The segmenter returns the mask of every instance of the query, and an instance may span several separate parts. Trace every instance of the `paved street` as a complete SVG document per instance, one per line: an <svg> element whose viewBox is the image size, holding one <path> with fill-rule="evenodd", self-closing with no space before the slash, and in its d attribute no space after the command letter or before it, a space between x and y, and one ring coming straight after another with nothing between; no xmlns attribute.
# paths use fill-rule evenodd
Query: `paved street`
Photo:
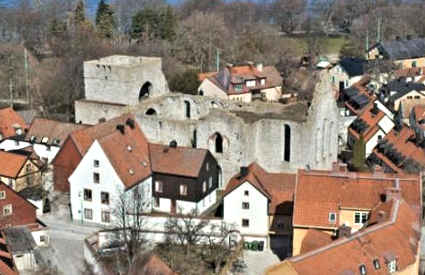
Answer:
<svg viewBox="0 0 425 275"><path fill-rule="evenodd" d="M76 223L70 222L67 217L61 218L51 214L43 216L40 220L43 222L49 227L50 241L50 247L40 251L44 259L50 261L51 266L57 267L60 272L65 275L75 275L79 274L82 268L83 260L83 244L84 238L100 229L92 226L82 226Z"/></svg>

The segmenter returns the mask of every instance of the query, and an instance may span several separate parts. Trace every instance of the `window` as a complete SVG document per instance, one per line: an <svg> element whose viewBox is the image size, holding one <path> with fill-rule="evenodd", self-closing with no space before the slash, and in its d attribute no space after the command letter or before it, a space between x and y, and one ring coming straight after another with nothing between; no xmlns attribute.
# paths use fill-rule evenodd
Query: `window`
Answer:
<svg viewBox="0 0 425 275"><path fill-rule="evenodd" d="M208 180L209 181L208 184L208 188L211 189L212 187L212 176L210 176Z"/></svg>
<svg viewBox="0 0 425 275"><path fill-rule="evenodd" d="M84 218L88 220L92 220L93 218L92 213L93 215L92 209L85 208L84 211Z"/></svg>
<svg viewBox="0 0 425 275"><path fill-rule="evenodd" d="M392 273L396 272L397 270L397 266L395 258L394 260L389 261L387 265L388 267L389 272Z"/></svg>
<svg viewBox="0 0 425 275"><path fill-rule="evenodd" d="M250 80L246 81L246 86L248 87L252 87L256 86L256 81L254 80Z"/></svg>
<svg viewBox="0 0 425 275"><path fill-rule="evenodd" d="M331 223L335 223L336 221L336 213L332 212L330 212L329 215L329 222Z"/></svg>
<svg viewBox="0 0 425 275"><path fill-rule="evenodd" d="M235 92L236 91L241 91L243 87L242 84L238 84L234 85Z"/></svg>
<svg viewBox="0 0 425 275"><path fill-rule="evenodd" d="M186 184L182 184L181 186L180 184L180 195L187 195L187 186Z"/></svg>
<svg viewBox="0 0 425 275"><path fill-rule="evenodd" d="M407 96L407 99L412 99L414 97L411 96Z"/></svg>
<svg viewBox="0 0 425 275"><path fill-rule="evenodd" d="M46 148L47 151L51 151L51 146L49 145L47 145Z"/></svg>
<svg viewBox="0 0 425 275"><path fill-rule="evenodd" d="M366 212L355 212L354 219L354 224L363 224L367 222L368 218L368 213Z"/></svg>
<svg viewBox="0 0 425 275"><path fill-rule="evenodd" d="M155 197L154 200L154 207L159 208L160 206L160 198L159 197Z"/></svg>
<svg viewBox="0 0 425 275"><path fill-rule="evenodd" d="M413 68L417 66L417 62L416 61L412 61L412 66Z"/></svg>
<svg viewBox="0 0 425 275"><path fill-rule="evenodd" d="M163 182L159 181L155 181L155 192L162 193L163 191Z"/></svg>
<svg viewBox="0 0 425 275"><path fill-rule="evenodd" d="M206 166L206 171L209 171L209 163L207 161Z"/></svg>
<svg viewBox="0 0 425 275"><path fill-rule="evenodd" d="M242 227L249 227L249 219L242 219Z"/></svg>
<svg viewBox="0 0 425 275"><path fill-rule="evenodd" d="M349 85L348 80L346 80L345 83L345 87L348 87Z"/></svg>
<svg viewBox="0 0 425 275"><path fill-rule="evenodd" d="M11 215L13 210L12 209L12 204L7 204L9 205L5 205L3 208L3 215L6 216Z"/></svg>
<svg viewBox="0 0 425 275"><path fill-rule="evenodd" d="M100 181L100 177L99 173L93 173L93 182L95 183L99 183Z"/></svg>
<svg viewBox="0 0 425 275"><path fill-rule="evenodd" d="M285 124L284 127L284 161L285 161L289 162L290 160L291 142L291 129L289 125L287 124Z"/></svg>
<svg viewBox="0 0 425 275"><path fill-rule="evenodd" d="M261 79L261 85L264 86L266 81L265 79Z"/></svg>
<svg viewBox="0 0 425 275"><path fill-rule="evenodd" d="M2 200L6 198L6 194L5 191L0 191L0 200Z"/></svg>
<svg viewBox="0 0 425 275"><path fill-rule="evenodd" d="M332 83L335 84L335 76L332 76Z"/></svg>
<svg viewBox="0 0 425 275"><path fill-rule="evenodd" d="M205 191L206 193L207 188L206 181L203 181L202 189L204 193Z"/></svg>
<svg viewBox="0 0 425 275"><path fill-rule="evenodd" d="M104 204L105 204L109 205L110 200L109 199L109 193L107 192L101 192L101 203Z"/></svg>
<svg viewBox="0 0 425 275"><path fill-rule="evenodd" d="M215 152L218 153L223 153L223 140L222 136L218 133L216 133L215 140Z"/></svg>
<svg viewBox="0 0 425 275"><path fill-rule="evenodd" d="M31 164L28 163L26 166L26 171L27 173L31 172Z"/></svg>
<svg viewBox="0 0 425 275"><path fill-rule="evenodd" d="M363 264L359 266L360 274L362 275L366 275L367 271L366 273L366 266Z"/></svg>
<svg viewBox="0 0 425 275"><path fill-rule="evenodd" d="M249 209L249 203L247 202L242 202L242 209Z"/></svg>
<svg viewBox="0 0 425 275"><path fill-rule="evenodd" d="M416 99L420 99L420 96L417 95L413 97Z"/></svg>
<svg viewBox="0 0 425 275"><path fill-rule="evenodd" d="M100 164L99 160L94 160L93 163L94 168L95 167L99 167L99 162Z"/></svg>
<svg viewBox="0 0 425 275"><path fill-rule="evenodd" d="M373 262L374 267L376 270L380 269L380 263L378 259L374 259Z"/></svg>
<svg viewBox="0 0 425 275"><path fill-rule="evenodd" d="M247 190L245 190L244 193L245 196L249 196L249 191Z"/></svg>
<svg viewBox="0 0 425 275"><path fill-rule="evenodd" d="M104 223L110 223L110 212L108 211L101 211L101 221Z"/></svg>
<svg viewBox="0 0 425 275"><path fill-rule="evenodd" d="M84 200L87 201L92 201L92 191L89 189L84 189Z"/></svg>
<svg viewBox="0 0 425 275"><path fill-rule="evenodd" d="M40 238L40 242L45 243L47 242L47 236L43 235L41 235Z"/></svg>

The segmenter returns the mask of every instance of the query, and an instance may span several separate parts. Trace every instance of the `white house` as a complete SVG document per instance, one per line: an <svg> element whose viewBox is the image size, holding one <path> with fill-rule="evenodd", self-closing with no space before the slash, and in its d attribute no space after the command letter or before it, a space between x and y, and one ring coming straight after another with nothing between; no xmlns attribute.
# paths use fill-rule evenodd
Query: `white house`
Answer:
<svg viewBox="0 0 425 275"><path fill-rule="evenodd" d="M151 208L151 198L152 174L148 151L148 144L146 138L138 127L131 128L120 125L119 129L112 133L104 137L94 141L85 155L69 178L70 188L70 195L72 216L73 220L79 220L83 222L103 224L107 225L113 222L114 211L120 204L120 196L130 196L124 193L135 188L140 192L136 197L144 200L146 210ZM128 197L125 201L128 202L132 199Z"/></svg>
<svg viewBox="0 0 425 275"><path fill-rule="evenodd" d="M347 88L351 86L362 78L365 73L365 68L367 61L363 59L355 58L344 58L340 60L341 61L329 70L331 78L331 81L334 87L339 89L343 89Z"/></svg>
<svg viewBox="0 0 425 275"><path fill-rule="evenodd" d="M291 221L293 196L295 188L296 174L272 173L268 173L257 164L253 162L250 166L241 168L241 173L231 179L224 192L224 222L236 225L244 240L250 242L257 241L263 242L265 248L273 248L272 238L278 242L287 242L282 245L281 249L286 249L287 255L290 249Z"/></svg>

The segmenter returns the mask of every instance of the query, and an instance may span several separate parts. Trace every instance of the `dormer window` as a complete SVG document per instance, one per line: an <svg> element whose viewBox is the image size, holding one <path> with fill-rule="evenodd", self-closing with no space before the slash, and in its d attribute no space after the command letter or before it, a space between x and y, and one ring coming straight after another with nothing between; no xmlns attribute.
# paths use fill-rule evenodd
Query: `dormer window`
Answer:
<svg viewBox="0 0 425 275"><path fill-rule="evenodd" d="M41 143L47 143L49 139L48 137L43 137L41 141Z"/></svg>
<svg viewBox="0 0 425 275"><path fill-rule="evenodd" d="M235 84L234 87L235 91L241 91L243 89L243 85L241 84Z"/></svg>
<svg viewBox="0 0 425 275"><path fill-rule="evenodd" d="M336 223L336 213L334 212L330 212L329 215L329 222L333 224Z"/></svg>
<svg viewBox="0 0 425 275"><path fill-rule="evenodd" d="M31 136L30 139L31 144L32 143L36 141L36 136Z"/></svg>
<svg viewBox="0 0 425 275"><path fill-rule="evenodd" d="M359 266L360 274L362 275L366 275L367 273L366 268L367 267L363 264Z"/></svg>
<svg viewBox="0 0 425 275"><path fill-rule="evenodd" d="M264 86L266 82L266 80L265 79L261 79L260 84L262 86Z"/></svg>
<svg viewBox="0 0 425 275"><path fill-rule="evenodd" d="M397 266L395 258L394 260L389 261L387 265L388 269L390 273L395 273L397 270Z"/></svg>
<svg viewBox="0 0 425 275"><path fill-rule="evenodd" d="M246 82L246 86L249 87L255 87L256 85L256 80L247 80Z"/></svg>
<svg viewBox="0 0 425 275"><path fill-rule="evenodd" d="M366 223L368 219L368 213L366 212L355 212L354 217L354 224L361 225Z"/></svg>
<svg viewBox="0 0 425 275"><path fill-rule="evenodd" d="M373 261L373 265L376 270L380 269L380 264L379 259L374 259Z"/></svg>

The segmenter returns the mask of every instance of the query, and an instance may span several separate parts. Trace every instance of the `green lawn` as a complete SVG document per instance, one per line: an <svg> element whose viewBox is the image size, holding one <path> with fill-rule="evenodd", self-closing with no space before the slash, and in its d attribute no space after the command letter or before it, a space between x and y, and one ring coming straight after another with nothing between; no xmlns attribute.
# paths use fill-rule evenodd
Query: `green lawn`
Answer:
<svg viewBox="0 0 425 275"><path fill-rule="evenodd" d="M325 54L338 54L346 39L345 37L326 37L324 36L321 43L322 47L322 53ZM284 40L286 45L287 45L294 50L296 55L299 56L303 55L305 53L306 45L305 38L301 37L286 37L282 39Z"/></svg>

